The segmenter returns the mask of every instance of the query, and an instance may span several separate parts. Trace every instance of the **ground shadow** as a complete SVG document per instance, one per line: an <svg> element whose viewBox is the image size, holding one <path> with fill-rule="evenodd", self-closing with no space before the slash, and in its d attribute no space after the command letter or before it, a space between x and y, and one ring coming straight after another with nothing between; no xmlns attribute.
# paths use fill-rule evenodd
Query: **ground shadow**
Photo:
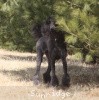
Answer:
<svg viewBox="0 0 99 100"><path fill-rule="evenodd" d="M97 67L90 66L92 67L84 67L79 65L79 62L75 62L68 60L67 59L68 65L68 72L70 76L71 80L71 85L81 84L83 85L94 84L98 85L99 83L99 69L98 65ZM29 67L29 68L18 70L0 70L0 74L1 73L8 76L13 77L14 77L15 80L20 81L32 81L33 77L34 73L35 75L36 67ZM35 55L29 56L24 56L8 55L4 55L3 54L2 59L9 60L19 60L23 61L23 60L27 61L31 61L31 62L35 60L36 60L36 56ZM60 62L61 61L57 62L56 69L56 73L58 77L60 82L61 82L61 80L63 73L62 64L61 66ZM42 75L46 70L48 68L44 68L46 67L41 66L41 77ZM46 61L46 57L44 57L43 60L43 62Z"/></svg>
<svg viewBox="0 0 99 100"><path fill-rule="evenodd" d="M68 66L68 72L70 76L71 80L71 85L81 84L84 85L92 84L99 85L99 69L98 67L94 68L94 67L89 68L80 66ZM21 81L32 81L33 76L35 72L36 68L31 68L33 67L22 70L14 71L16 70L0 70L0 73L2 73L8 76L12 76L16 79L14 80ZM61 80L62 74L63 76L62 68L61 66L57 66L57 69L56 70L59 81L61 81ZM41 68L41 76L46 70L46 68Z"/></svg>
<svg viewBox="0 0 99 100"><path fill-rule="evenodd" d="M11 71L7 70L1 70L0 72L4 74L5 75L10 76L15 78L15 80L20 81L32 81L34 73L35 73L36 69L34 68L26 68L28 69L21 70L15 71L17 70L9 70ZM42 67L41 72L43 71L44 73L45 68L43 68Z"/></svg>

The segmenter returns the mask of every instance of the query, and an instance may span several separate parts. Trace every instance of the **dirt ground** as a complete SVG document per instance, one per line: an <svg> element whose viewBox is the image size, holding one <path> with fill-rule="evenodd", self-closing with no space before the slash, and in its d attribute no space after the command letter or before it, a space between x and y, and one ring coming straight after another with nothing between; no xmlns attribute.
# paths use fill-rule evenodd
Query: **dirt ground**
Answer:
<svg viewBox="0 0 99 100"><path fill-rule="evenodd" d="M46 70L47 66L46 57L44 60L41 66L41 84L37 85L34 85L32 81L32 78L35 72L36 66L36 54L30 53L25 53L14 51L9 51L2 49L0 49L0 100L47 100L70 100L99 100L99 65L88 65L72 60L71 62L69 55L67 59L68 63L68 72L70 76L71 80L71 84L69 88L67 88L64 90L60 87L62 86L56 87L51 87L50 85L42 83L42 72L43 74ZM61 79L63 71L61 61L58 61L56 64L56 72L61 85Z"/></svg>

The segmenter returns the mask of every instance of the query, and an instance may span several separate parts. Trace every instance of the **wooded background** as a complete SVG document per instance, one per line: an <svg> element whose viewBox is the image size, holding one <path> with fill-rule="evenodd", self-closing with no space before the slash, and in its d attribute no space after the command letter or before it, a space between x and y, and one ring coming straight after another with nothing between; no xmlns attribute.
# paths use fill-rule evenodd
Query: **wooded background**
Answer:
<svg viewBox="0 0 99 100"><path fill-rule="evenodd" d="M77 59L82 59L82 60L87 62L92 61L96 62L96 59L99 58L99 0L0 0L0 47L2 48L6 48L11 50L26 51L33 52L33 51L35 47L35 43L33 38L31 35L31 29L32 25L36 23L40 23L45 20L48 16L52 15L55 19L57 23L58 23L60 27L59 28L69 33L70 34L66 35L66 41L68 44L68 53L71 54L75 54L77 57Z"/></svg>

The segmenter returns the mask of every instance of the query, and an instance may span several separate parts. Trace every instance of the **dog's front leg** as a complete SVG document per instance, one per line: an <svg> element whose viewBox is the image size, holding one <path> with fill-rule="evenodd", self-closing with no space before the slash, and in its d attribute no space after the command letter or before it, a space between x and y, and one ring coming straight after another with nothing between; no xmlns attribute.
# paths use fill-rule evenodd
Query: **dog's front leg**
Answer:
<svg viewBox="0 0 99 100"><path fill-rule="evenodd" d="M37 62L36 68L36 72L34 76L33 77L33 83L37 85L40 83L40 69L43 56L43 54L41 50L39 49L37 49L37 59L36 64Z"/></svg>

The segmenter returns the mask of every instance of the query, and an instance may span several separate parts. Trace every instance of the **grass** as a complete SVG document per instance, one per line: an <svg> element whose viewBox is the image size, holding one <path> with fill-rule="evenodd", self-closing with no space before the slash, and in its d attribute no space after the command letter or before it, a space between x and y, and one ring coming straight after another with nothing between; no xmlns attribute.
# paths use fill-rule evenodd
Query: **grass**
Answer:
<svg viewBox="0 0 99 100"><path fill-rule="evenodd" d="M32 81L32 78L35 72L36 67L36 54L29 53L25 53L14 51L7 51L3 49L0 49L0 100L33 100L34 97L37 100L42 100L40 99L47 100L45 99L51 100L49 99L55 100L53 99L60 100L66 100L64 99L71 100L99 100L99 65L87 65L83 63L73 60L69 59L72 57L68 56L67 60L68 62L68 72L71 78L71 86L68 88L64 90L59 86L58 88L54 87L54 88L47 85L42 82L41 83L40 85L35 86ZM62 71L62 65L60 61L59 60L56 64L56 72L61 85L61 83ZM41 66L41 76L42 78L42 73L45 73L47 64L46 59L46 57Z"/></svg>

